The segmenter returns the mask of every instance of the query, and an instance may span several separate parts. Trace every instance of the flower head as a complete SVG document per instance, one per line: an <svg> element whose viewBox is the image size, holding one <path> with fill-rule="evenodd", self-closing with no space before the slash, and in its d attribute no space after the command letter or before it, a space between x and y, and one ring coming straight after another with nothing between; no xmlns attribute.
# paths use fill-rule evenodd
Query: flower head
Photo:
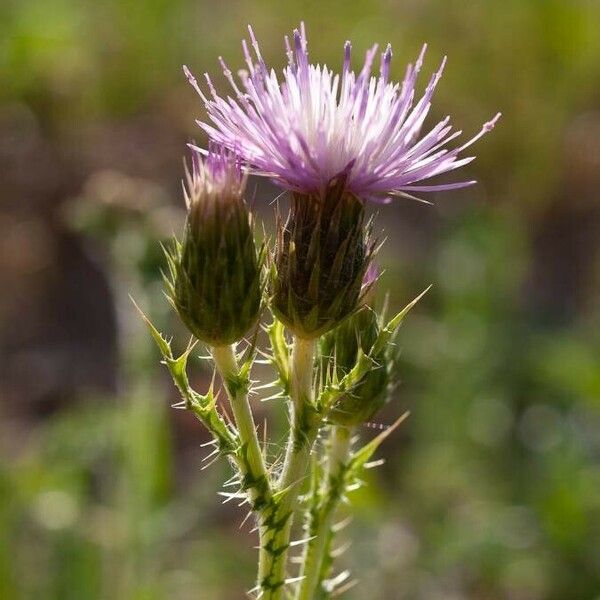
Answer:
<svg viewBox="0 0 600 600"><path fill-rule="evenodd" d="M345 191L343 177L332 182L323 195L292 193L290 210L286 221L278 223L273 265L271 272L271 309L290 331L301 338L314 339L332 329L357 310L363 303L374 282L372 275L367 273L376 249L376 242L371 239L371 221L366 219L364 202Z"/></svg>
<svg viewBox="0 0 600 600"><path fill-rule="evenodd" d="M191 162L191 171L186 168L186 185L184 185L184 196L187 209L189 213L199 209L200 204L204 210L210 210L217 207L241 201L245 190L247 178L242 169L240 158L235 152L212 143L204 159L196 151L192 151Z"/></svg>
<svg viewBox="0 0 600 600"><path fill-rule="evenodd" d="M204 101L210 122L198 122L213 140L229 148L235 147L257 173L271 177L284 188L301 193L322 193L333 179L344 176L347 191L363 199L384 201L391 195L452 189L471 185L474 181L440 184L420 183L430 178L455 169L472 161L474 157L461 157L462 152L492 128L500 115L485 124L479 133L463 144L453 147L448 145L462 133L452 129L449 116L422 135L423 124L430 109L432 96L443 71L445 60L431 78L422 97L416 101L416 82L423 63L425 45L414 65L409 64L401 84L389 81L392 53L390 44L381 55L379 76L372 75L372 66L377 54L377 44L368 51L361 72L355 73L351 68L351 44L346 42L341 76L327 67L309 63L306 34L303 23L293 34L293 40L285 39L288 61L281 80L273 69L268 70L253 32L249 27L253 56L245 39L242 44L248 71L240 71L240 86L222 59L223 71L236 97L219 97L207 73L208 95L204 93L189 70L184 66L186 76Z"/></svg>
<svg viewBox="0 0 600 600"><path fill-rule="evenodd" d="M184 195L188 211L182 243L176 240L166 252L169 272L165 280L168 298L189 330L199 339L213 346L227 345L239 340L258 321L263 289L261 272L265 249L257 250L254 239L250 216L243 198L246 177L242 170L239 158L232 151L212 146L204 159L193 153L191 173L187 168Z"/></svg>

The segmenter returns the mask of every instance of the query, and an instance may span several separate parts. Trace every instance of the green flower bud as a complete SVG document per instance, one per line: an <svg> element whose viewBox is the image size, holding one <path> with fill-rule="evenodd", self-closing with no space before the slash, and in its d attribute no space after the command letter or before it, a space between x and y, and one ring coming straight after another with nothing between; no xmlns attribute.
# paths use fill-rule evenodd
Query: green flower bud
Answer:
<svg viewBox="0 0 600 600"><path fill-rule="evenodd" d="M271 306L278 318L296 335L303 338L316 338L335 327L361 305L364 291L363 280L373 253L373 244L369 241L371 225L365 222L364 202L345 191L343 178L339 178L330 184L325 194L308 195L293 192L290 211L285 224L279 223L275 253L274 267L271 271Z"/></svg>
<svg viewBox="0 0 600 600"><path fill-rule="evenodd" d="M360 350L365 354L370 354L379 333L379 325L376 313L370 308L365 306L335 329L322 337L320 343L322 370L334 368L339 380L355 366ZM354 387L337 402L328 415L329 420L337 424L347 426L357 425L369 420L386 403L390 381L389 360L385 352L377 356L371 356L378 366L369 371Z"/></svg>
<svg viewBox="0 0 600 600"><path fill-rule="evenodd" d="M212 150L204 161L194 156L192 172L186 171L187 186L184 190L188 213L182 243L176 240L167 253L169 276L165 278L168 297L184 323L194 336L212 346L228 345L241 339L258 320L261 305L263 249L257 251L253 234L250 214L243 199L246 180L236 156L223 150Z"/></svg>

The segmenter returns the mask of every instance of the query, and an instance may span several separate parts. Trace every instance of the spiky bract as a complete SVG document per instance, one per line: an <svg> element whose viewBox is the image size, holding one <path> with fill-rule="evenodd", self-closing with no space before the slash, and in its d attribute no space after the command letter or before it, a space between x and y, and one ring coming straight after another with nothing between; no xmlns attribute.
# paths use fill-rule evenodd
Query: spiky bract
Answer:
<svg viewBox="0 0 600 600"><path fill-rule="evenodd" d="M293 194L290 211L286 223L279 223L274 263L271 276L271 307L280 320L294 333L303 338L316 338L333 328L360 307L364 291L363 280L374 252L374 245L370 238L370 223L366 222L364 203L354 196L344 192L344 179L340 178L332 182L324 195Z"/></svg>
<svg viewBox="0 0 600 600"><path fill-rule="evenodd" d="M390 380L388 347L373 356L373 348L380 331L377 314L370 308L365 306L335 329L321 338L320 347L324 377L336 377L340 379L354 367L361 352L372 359L373 367L345 394L337 401L328 414L328 419L334 423L347 426L356 425L369 420L386 402Z"/></svg>

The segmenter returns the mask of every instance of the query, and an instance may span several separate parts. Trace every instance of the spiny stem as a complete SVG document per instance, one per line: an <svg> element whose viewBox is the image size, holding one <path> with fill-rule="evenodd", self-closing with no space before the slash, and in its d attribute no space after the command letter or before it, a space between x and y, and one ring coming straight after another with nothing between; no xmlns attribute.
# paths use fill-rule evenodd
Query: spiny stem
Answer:
<svg viewBox="0 0 600 600"><path fill-rule="evenodd" d="M265 556L263 550L263 539L268 536L274 526L276 509L270 478L266 469L263 455L261 450L253 415L248 400L248 390L249 382L241 380L239 369L233 346L212 347L212 353L215 364L224 382L233 412L236 425L238 429L241 447L235 459L236 464L242 477L242 487L247 490L259 523L259 536L261 548L259 555L259 574L257 584L262 593L261 598L269 598L269 588L264 588L265 578L261 576L260 571L265 569Z"/></svg>
<svg viewBox="0 0 600 600"><path fill-rule="evenodd" d="M247 487L251 498L255 503L260 500L267 501L271 495L270 483L259 441L253 415L248 400L248 382L240 381L239 369L233 346L212 347L212 355L216 366L223 380L234 416L247 466L248 473L242 473L243 476L249 479ZM259 495L268 497L259 499Z"/></svg>
<svg viewBox="0 0 600 600"><path fill-rule="evenodd" d="M340 426L333 426L331 432L322 500L311 512L309 516L308 533L310 540L307 544L303 556L301 574L303 578L300 583L295 596L295 600L313 600L320 584L327 575L327 570L324 564L331 536L330 532L335 511L343 494L345 485L345 474L351 443L352 431L348 428Z"/></svg>
<svg viewBox="0 0 600 600"><path fill-rule="evenodd" d="M294 513L303 480L308 472L311 450L318 431L320 418L313 408L312 390L314 357L316 341L295 338L291 362L291 373L290 432L283 469L277 487L279 496L272 530L266 535L261 537L261 559L259 563L259 583L265 592L261 598L265 600L279 600L283 598L286 573L287 556Z"/></svg>

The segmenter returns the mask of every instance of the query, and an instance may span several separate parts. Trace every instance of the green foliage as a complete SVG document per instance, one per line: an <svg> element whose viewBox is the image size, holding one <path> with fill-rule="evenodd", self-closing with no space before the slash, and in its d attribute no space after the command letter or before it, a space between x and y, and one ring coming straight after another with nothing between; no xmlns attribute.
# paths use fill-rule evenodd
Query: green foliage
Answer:
<svg viewBox="0 0 600 600"><path fill-rule="evenodd" d="M357 333L353 322L349 322L349 330L343 325L341 342L346 346L341 348L341 369L336 368L336 354L331 351L331 338L325 338L321 348L325 353L326 375L319 391L316 404L318 409L333 420L344 419L346 425L355 425L369 418L384 402L382 383L387 387L387 375L384 381L379 380L381 369L387 369L392 364L394 351L393 341L399 327L408 313L427 292L431 288L427 288L380 329L378 324L374 331L366 333L372 337L366 347L352 340L352 336L356 337ZM372 385L376 386L377 394L368 398L369 407L361 406L361 388L364 384L369 392ZM345 418L337 412L340 407L348 407L348 401L357 412ZM365 313L369 319L374 315L369 312ZM329 363L332 359L334 364L332 369ZM338 370L343 374L340 378Z"/></svg>
<svg viewBox="0 0 600 600"><path fill-rule="evenodd" d="M139 308L142 317L146 323L163 357L164 362L172 376L173 380L181 395L183 403L181 407L192 411L213 435L221 453L229 454L238 452L239 441L218 412L216 406L216 398L214 394L212 385L205 395L200 394L190 387L186 369L189 356L195 345L191 342L186 350L177 358L173 357L170 344L159 332Z"/></svg>
<svg viewBox="0 0 600 600"><path fill-rule="evenodd" d="M331 332L321 338L320 345L322 360L321 368L323 373L328 373L327 378L332 376L327 372L335 369L335 379L339 380L355 366L360 353L369 355L379 332L377 315L370 308L365 307L353 315ZM376 356L371 356L374 367L370 370L342 397L329 409L328 420L341 425L357 425L367 421L382 407L386 400L389 383L389 371L388 356L383 352Z"/></svg>
<svg viewBox="0 0 600 600"><path fill-rule="evenodd" d="M289 348L285 338L285 329L283 324L277 319L273 319L272 323L265 328L270 342L271 354L267 355L269 361L276 370L278 377L274 384L280 388L281 392L277 397L284 396L288 396L290 391L290 371Z"/></svg>

